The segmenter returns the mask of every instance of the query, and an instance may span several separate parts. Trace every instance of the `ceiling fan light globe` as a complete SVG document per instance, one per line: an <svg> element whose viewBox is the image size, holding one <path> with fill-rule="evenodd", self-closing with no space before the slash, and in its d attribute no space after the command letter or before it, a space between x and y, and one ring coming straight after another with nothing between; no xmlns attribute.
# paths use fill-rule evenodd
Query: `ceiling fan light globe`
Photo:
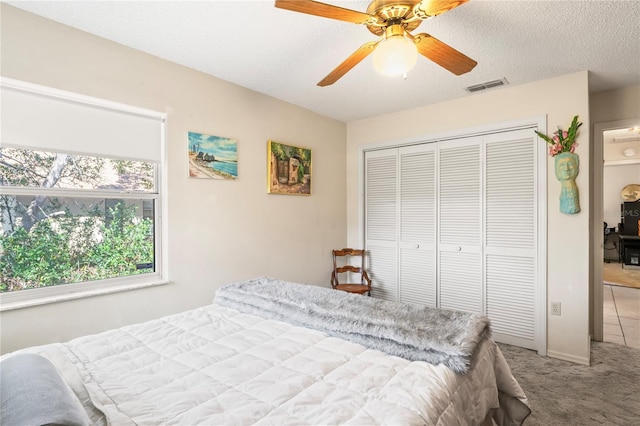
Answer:
<svg viewBox="0 0 640 426"><path fill-rule="evenodd" d="M397 35L389 38L381 42L373 53L373 65L375 70L384 75L391 76L397 76L404 75L415 66L417 59L417 49L414 43L410 40L401 35Z"/></svg>

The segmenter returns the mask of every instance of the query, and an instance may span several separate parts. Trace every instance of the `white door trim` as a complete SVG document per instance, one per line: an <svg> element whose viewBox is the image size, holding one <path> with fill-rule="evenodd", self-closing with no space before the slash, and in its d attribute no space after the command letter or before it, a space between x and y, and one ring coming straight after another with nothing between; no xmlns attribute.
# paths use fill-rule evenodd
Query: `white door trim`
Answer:
<svg viewBox="0 0 640 426"><path fill-rule="evenodd" d="M591 155L593 160L591 167L593 179L593 191L591 195L592 227L592 237L590 250L592 257L590 274L593 278L591 284L590 329L594 341L603 341L603 264L603 231L604 213L603 196L604 192L603 183L603 174L604 160L603 156L604 142L603 132L607 131L636 126L640 119L636 118L594 123L593 151Z"/></svg>

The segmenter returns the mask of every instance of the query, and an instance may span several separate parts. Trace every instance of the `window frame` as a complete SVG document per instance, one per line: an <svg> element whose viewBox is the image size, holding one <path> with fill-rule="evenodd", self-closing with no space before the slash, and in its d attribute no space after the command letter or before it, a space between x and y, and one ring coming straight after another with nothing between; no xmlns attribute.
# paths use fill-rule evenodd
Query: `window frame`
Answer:
<svg viewBox="0 0 640 426"><path fill-rule="evenodd" d="M154 272L107 279L57 285L4 293L0 293L0 312L63 301L168 284L167 239L168 229L166 220L167 216L166 190L167 186L166 173L166 114L90 97L3 78L2 84L28 91L44 93L65 99L86 103L91 106L107 107L125 113L141 115L158 119L160 128L160 161L156 162L123 156L118 158L89 152L80 153L76 152L70 154L84 155L121 160L143 161L154 165L154 191L119 191L96 189L83 189L0 186L0 195L28 196L39 195L58 197L135 199L141 200L150 199L155 200L154 217ZM3 142L2 146L37 151L44 149L25 145L21 146Z"/></svg>

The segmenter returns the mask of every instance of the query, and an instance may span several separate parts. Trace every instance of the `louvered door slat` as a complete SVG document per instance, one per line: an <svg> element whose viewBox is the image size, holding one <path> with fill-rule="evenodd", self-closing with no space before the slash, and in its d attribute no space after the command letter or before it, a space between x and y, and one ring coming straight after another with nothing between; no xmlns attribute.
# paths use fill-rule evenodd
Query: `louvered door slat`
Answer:
<svg viewBox="0 0 640 426"><path fill-rule="evenodd" d="M372 287L371 296L392 301L397 301L397 250L395 246L386 247L369 244L367 247L368 261L368 268L372 282Z"/></svg>
<svg viewBox="0 0 640 426"><path fill-rule="evenodd" d="M474 313L482 313L482 281L479 271L481 271L481 255L476 253L466 253L440 252L440 272L439 276L440 284L440 308L450 309Z"/></svg>
<svg viewBox="0 0 640 426"><path fill-rule="evenodd" d="M535 164L534 159L535 151L531 135L527 138L506 140L486 144L486 246L526 248L533 248L535 236Z"/></svg>
<svg viewBox="0 0 640 426"><path fill-rule="evenodd" d="M399 227L400 231L399 276L399 300L405 302L434 307L436 303L436 218L435 145L423 145L419 146L400 148L400 179L399 190L400 216Z"/></svg>
<svg viewBox="0 0 640 426"><path fill-rule="evenodd" d="M404 302L432 307L436 307L436 253L432 250L400 249L400 276L399 295L400 301Z"/></svg>
<svg viewBox="0 0 640 426"><path fill-rule="evenodd" d="M417 152L401 153L400 160L400 241L405 242L428 242L432 245L435 241L435 225L436 221L435 212L435 155L433 151Z"/></svg>
<svg viewBox="0 0 640 426"><path fill-rule="evenodd" d="M536 160L536 138L531 130L519 130L485 137L486 144L485 173L485 261L486 315L491 319L494 336L497 340L529 348L536 349L536 285Z"/></svg>
<svg viewBox="0 0 640 426"><path fill-rule="evenodd" d="M527 258L492 255L487 255L486 260L487 292L487 315L491 319L493 332L500 333L525 339L533 343L535 335L535 299L534 262L532 258Z"/></svg>
<svg viewBox="0 0 640 426"><path fill-rule="evenodd" d="M365 247L367 253L367 269L372 282L372 296L394 301L398 300L398 291L397 264L398 260L397 223L397 185L398 179L397 174L398 148L379 151L367 152L365 156Z"/></svg>
<svg viewBox="0 0 640 426"><path fill-rule="evenodd" d="M481 243L481 212L480 147L479 143L474 145L446 147L440 149L439 180L440 234L440 242L444 244L454 244L461 245L468 244L477 245Z"/></svg>
<svg viewBox="0 0 640 426"><path fill-rule="evenodd" d="M396 229L397 217L396 209L397 183L397 150L394 149L380 157L380 153L367 153L366 162L366 185L365 189L366 197L366 240L373 240L396 241L397 235Z"/></svg>
<svg viewBox="0 0 640 426"><path fill-rule="evenodd" d="M438 265L439 287L439 307L475 313L482 313L483 306L482 269L481 245L482 241L482 213L481 138L468 138L464 140L442 143L439 152L439 187L438 191L439 223L439 261Z"/></svg>

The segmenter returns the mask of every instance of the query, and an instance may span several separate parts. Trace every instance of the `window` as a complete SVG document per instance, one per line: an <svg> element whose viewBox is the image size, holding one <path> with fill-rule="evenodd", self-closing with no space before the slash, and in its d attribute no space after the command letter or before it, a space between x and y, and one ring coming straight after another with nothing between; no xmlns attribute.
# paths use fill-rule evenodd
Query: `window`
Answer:
<svg viewBox="0 0 640 426"><path fill-rule="evenodd" d="M5 79L1 84L2 127L0 155L0 308L23 306L54 300L163 282L162 245L160 217L162 210L161 159L164 119L161 114Z"/></svg>

